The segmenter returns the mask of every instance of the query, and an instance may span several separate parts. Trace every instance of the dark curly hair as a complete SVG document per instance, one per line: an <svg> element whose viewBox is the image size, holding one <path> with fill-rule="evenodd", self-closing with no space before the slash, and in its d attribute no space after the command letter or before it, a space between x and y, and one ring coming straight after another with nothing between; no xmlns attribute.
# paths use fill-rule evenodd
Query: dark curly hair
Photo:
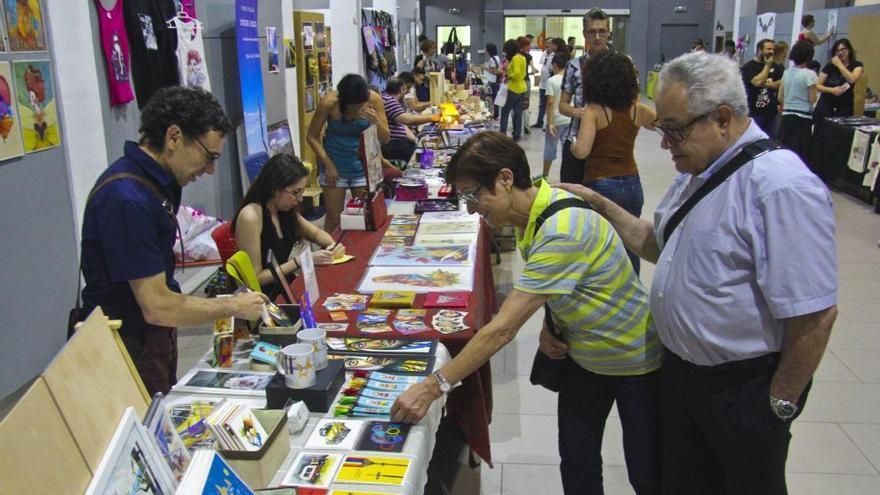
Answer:
<svg viewBox="0 0 880 495"><path fill-rule="evenodd" d="M142 111L139 132L141 134L140 143L158 152L165 151L165 136L168 128L173 125L177 125L187 139L198 137L212 130L219 132L224 136L232 132L234 127L217 100L208 92L198 87L186 87L175 86L158 89L154 94Z"/></svg>
<svg viewBox="0 0 880 495"><path fill-rule="evenodd" d="M591 56L587 61L583 70L583 96L585 101L598 104L617 110L625 110L630 108L637 100L640 91L637 72L630 58L620 52L604 51L599 54Z"/></svg>
<svg viewBox="0 0 880 495"><path fill-rule="evenodd" d="M513 186L519 189L527 189L531 186L530 171L528 160L525 152L513 139L497 131L485 131L477 134L468 139L452 157L446 170L445 179L448 183L452 183L461 178L471 178L487 189L494 192L495 181L502 168L509 168L514 174Z"/></svg>
<svg viewBox="0 0 880 495"><path fill-rule="evenodd" d="M814 47L812 42L805 40L800 40L794 44L790 51L788 58L793 61L795 65L802 65L812 60L814 55Z"/></svg>

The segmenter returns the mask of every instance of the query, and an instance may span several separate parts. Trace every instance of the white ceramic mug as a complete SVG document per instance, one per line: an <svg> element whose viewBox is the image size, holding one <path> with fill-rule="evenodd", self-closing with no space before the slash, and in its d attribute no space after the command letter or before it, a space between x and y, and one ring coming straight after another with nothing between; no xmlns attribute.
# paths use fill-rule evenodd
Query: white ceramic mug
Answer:
<svg viewBox="0 0 880 495"><path fill-rule="evenodd" d="M285 382L288 387L295 389L302 389L310 387L316 383L315 354L313 346L309 344L298 343L289 345L283 348L276 355L276 366L278 370L285 378Z"/></svg>
<svg viewBox="0 0 880 495"><path fill-rule="evenodd" d="M315 352L314 364L317 371L327 367L327 354L326 331L319 328L306 328L301 330L297 334L297 338L299 342L312 345Z"/></svg>

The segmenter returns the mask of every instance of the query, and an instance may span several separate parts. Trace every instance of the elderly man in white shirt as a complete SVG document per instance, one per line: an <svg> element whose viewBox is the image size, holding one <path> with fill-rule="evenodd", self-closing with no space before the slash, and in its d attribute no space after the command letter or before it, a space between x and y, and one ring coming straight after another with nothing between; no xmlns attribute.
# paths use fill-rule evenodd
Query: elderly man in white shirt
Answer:
<svg viewBox="0 0 880 495"><path fill-rule="evenodd" d="M790 426L804 406L813 375L824 352L837 312L837 275L833 212L829 192L793 151L779 149L753 157L696 204L671 233L663 232L673 215L695 191L745 147L768 137L749 117L746 97L736 64L725 57L702 52L684 55L664 65L658 84L656 127L663 133L662 147L669 150L679 175L656 210L653 223L636 218L617 205L583 186L563 186L592 204L598 212L610 220L629 248L656 266L652 285L651 308L660 338L668 351L663 369L663 493L785 494L786 488L784 472L790 438Z"/></svg>

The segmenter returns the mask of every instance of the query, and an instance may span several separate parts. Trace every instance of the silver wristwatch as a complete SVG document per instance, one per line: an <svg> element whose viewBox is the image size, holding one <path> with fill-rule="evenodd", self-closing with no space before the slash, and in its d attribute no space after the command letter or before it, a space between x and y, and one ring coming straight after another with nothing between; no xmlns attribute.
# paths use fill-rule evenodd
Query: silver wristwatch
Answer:
<svg viewBox="0 0 880 495"><path fill-rule="evenodd" d="M448 394L452 390L452 386L446 377L442 374L440 370L436 370L432 375L436 381L439 387L440 391L444 394Z"/></svg>
<svg viewBox="0 0 880 495"><path fill-rule="evenodd" d="M783 421L788 421L797 413L798 409L797 405L788 401L771 396L770 397L770 406L776 416Z"/></svg>

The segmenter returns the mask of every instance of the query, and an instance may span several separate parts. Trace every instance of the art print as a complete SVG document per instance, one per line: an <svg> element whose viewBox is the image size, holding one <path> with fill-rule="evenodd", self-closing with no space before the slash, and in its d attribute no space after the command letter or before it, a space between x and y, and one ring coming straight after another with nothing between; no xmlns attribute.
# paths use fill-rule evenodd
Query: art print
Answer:
<svg viewBox="0 0 880 495"><path fill-rule="evenodd" d="M171 471L157 450L155 442L140 422L133 408L129 407L125 411L105 453L86 492L87 495L120 494L142 495L140 494L169 495L174 494L175 486Z"/></svg>
<svg viewBox="0 0 880 495"><path fill-rule="evenodd" d="M155 439L160 453L168 464L175 479L179 482L182 478L191 460L191 456L179 434L165 406L165 401L161 400L157 406L154 415L147 427Z"/></svg>
<svg viewBox="0 0 880 495"><path fill-rule="evenodd" d="M450 221L452 222L428 223L420 222L418 234L450 234L473 233L478 232L479 224L471 221Z"/></svg>
<svg viewBox="0 0 880 495"><path fill-rule="evenodd" d="M373 266L368 268L358 288L358 292L369 294L378 291L412 291L418 293L460 291L471 291L473 287L473 267L460 267L456 266L442 267L428 267L424 266L398 267Z"/></svg>
<svg viewBox="0 0 880 495"><path fill-rule="evenodd" d="M296 57L295 42L293 38L284 38L285 54L285 68L296 68Z"/></svg>
<svg viewBox="0 0 880 495"><path fill-rule="evenodd" d="M192 370L178 382L174 389L187 392L239 395L264 396L266 388L274 372L247 372L212 370Z"/></svg>
<svg viewBox="0 0 880 495"><path fill-rule="evenodd" d="M306 53L305 58L305 65L304 69L306 91L309 91L309 87L311 87L315 82L315 78L317 71L317 61L312 53ZM313 72L312 68L314 65L315 71Z"/></svg>
<svg viewBox="0 0 880 495"><path fill-rule="evenodd" d="M319 52L318 55L319 77L320 81L326 81L329 79L330 71L330 63L329 54L326 52Z"/></svg>
<svg viewBox="0 0 880 495"><path fill-rule="evenodd" d="M369 190L376 191L382 186L383 180L381 146L375 125L370 125L362 134L365 171Z"/></svg>
<svg viewBox="0 0 880 495"><path fill-rule="evenodd" d="M757 16L755 42L757 42L763 39L768 39L773 40L775 35L776 13L765 13Z"/></svg>
<svg viewBox="0 0 880 495"><path fill-rule="evenodd" d="M311 50L314 45L314 29L312 23L303 23L302 29L303 47L306 50Z"/></svg>
<svg viewBox="0 0 880 495"><path fill-rule="evenodd" d="M387 353L430 354L433 352L436 342L429 340L387 339L361 338L359 337L327 337L327 344L332 353Z"/></svg>
<svg viewBox="0 0 880 495"><path fill-rule="evenodd" d="M20 123L20 117L14 101L15 95L11 68L9 62L1 62L0 67L0 161L24 155L24 151Z"/></svg>
<svg viewBox="0 0 880 495"><path fill-rule="evenodd" d="M317 487L324 488L328 487L339 465L342 458L342 454L331 454L308 452L301 452L296 457L284 477L280 485L287 486L298 486Z"/></svg>
<svg viewBox="0 0 880 495"><path fill-rule="evenodd" d="M391 457L347 455L343 461L335 480L336 483L345 483L374 484L403 486L411 462L409 458L401 457Z"/></svg>
<svg viewBox="0 0 880 495"><path fill-rule="evenodd" d="M269 73L279 73L279 54L276 31L275 27L270 26L266 28L266 38L268 61L268 66L267 68Z"/></svg>
<svg viewBox="0 0 880 495"><path fill-rule="evenodd" d="M316 108L316 104L313 86L309 86L305 88L304 98L305 102L305 110L308 114L308 112L314 112Z"/></svg>
<svg viewBox="0 0 880 495"><path fill-rule="evenodd" d="M168 413L170 418L186 447L191 453L199 449L212 449L216 441L207 426L206 420L220 400L199 400L171 405Z"/></svg>
<svg viewBox="0 0 880 495"><path fill-rule="evenodd" d="M385 373L413 375L427 375L432 371L434 360L434 356L417 357L413 357L393 355L349 355L329 354L328 359L340 359L344 361L345 368L347 372L360 371L377 371Z"/></svg>
<svg viewBox="0 0 880 495"><path fill-rule="evenodd" d="M411 425L402 423L381 421L369 421L366 430L356 450L365 451L394 452L401 452L410 429Z"/></svg>
<svg viewBox="0 0 880 495"><path fill-rule="evenodd" d="M480 216L477 213L471 214L463 210L457 211L442 211L426 212L422 214L420 222L424 224L431 223L460 222L468 222L479 223Z"/></svg>
<svg viewBox="0 0 880 495"><path fill-rule="evenodd" d="M5 22L9 43L10 50L14 52L33 51L42 51L46 50L45 28L40 0L3 0L5 15Z"/></svg>
<svg viewBox="0 0 880 495"><path fill-rule="evenodd" d="M24 151L29 153L59 146L61 141L57 111L57 102L53 83L51 66L49 60L35 60L31 61L13 61L13 74L18 113L20 120L23 139Z"/></svg>
<svg viewBox="0 0 880 495"><path fill-rule="evenodd" d="M475 244L477 240L477 233L447 234L420 234L415 235L414 245L421 246L448 246L468 244Z"/></svg>
<svg viewBox="0 0 880 495"><path fill-rule="evenodd" d="M317 48L324 48L326 45L324 30L324 23L319 22L315 24L315 29L316 33L315 38Z"/></svg>
<svg viewBox="0 0 880 495"><path fill-rule="evenodd" d="M276 154L294 154L291 133L289 124L286 119L268 126L269 151L272 156Z"/></svg>
<svg viewBox="0 0 880 495"><path fill-rule="evenodd" d="M401 247L385 246L378 246L369 264L371 266L468 266L473 264L474 250L473 245L452 245L448 246L405 246Z"/></svg>
<svg viewBox="0 0 880 495"><path fill-rule="evenodd" d="M364 424L362 421L354 420L332 419L323 419L318 422L306 443L306 448L311 449L330 449L353 450L357 444L363 430Z"/></svg>

